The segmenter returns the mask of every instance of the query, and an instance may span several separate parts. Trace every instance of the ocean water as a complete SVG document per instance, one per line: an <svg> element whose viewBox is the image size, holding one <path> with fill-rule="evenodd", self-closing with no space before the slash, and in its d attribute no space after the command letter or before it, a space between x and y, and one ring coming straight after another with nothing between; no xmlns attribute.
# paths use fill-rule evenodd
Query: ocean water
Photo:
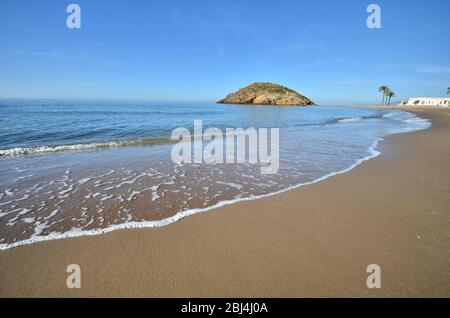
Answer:
<svg viewBox="0 0 450 318"><path fill-rule="evenodd" d="M431 123L412 114L400 111L335 107L296 107L225 105L201 102L122 102L92 101L6 100L0 100L0 250L44 240L74 236L98 234L121 228L163 226L191 214L210 210L216 207L244 200L251 200L322 180L336 174L351 170L355 166L379 154L376 149L378 141L388 135L430 128ZM258 164L241 163L205 164L174 164L170 156L173 145L170 141L171 130L184 126L192 132L195 119L203 120L203 128L216 127L224 131L228 128L280 128L280 166L277 174L262 175Z"/></svg>

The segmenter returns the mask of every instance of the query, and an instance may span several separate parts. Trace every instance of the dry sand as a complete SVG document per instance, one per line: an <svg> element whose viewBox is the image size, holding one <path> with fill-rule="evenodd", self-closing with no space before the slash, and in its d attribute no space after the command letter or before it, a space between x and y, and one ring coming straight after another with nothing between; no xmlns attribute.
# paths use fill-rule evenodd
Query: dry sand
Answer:
<svg viewBox="0 0 450 318"><path fill-rule="evenodd" d="M179 297L214 296L254 297L361 296L450 296L450 110L414 109L421 117L431 118L434 127L425 131L392 136L380 144L381 156L367 162L348 173L339 175L319 183L260 200L244 202L192 216L163 228L123 230L102 235L43 242L0 252L0 296L175 296ZM81 289L67 289L66 284L66 266L72 263L81 265ZM366 284L366 267L373 263L381 265L381 289L367 289Z"/></svg>

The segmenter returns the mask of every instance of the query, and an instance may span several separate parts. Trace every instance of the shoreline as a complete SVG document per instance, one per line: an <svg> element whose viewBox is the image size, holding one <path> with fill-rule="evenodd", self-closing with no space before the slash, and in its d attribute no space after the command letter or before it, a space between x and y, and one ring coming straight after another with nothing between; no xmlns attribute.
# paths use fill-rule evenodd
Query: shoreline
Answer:
<svg viewBox="0 0 450 318"><path fill-rule="evenodd" d="M450 111L450 107L436 106L401 106L397 105L389 106L383 105L385 106L376 106L369 105L365 106L350 106L353 108L357 108L378 109L395 110L399 110L408 111L416 114L418 113L432 111L444 111L442 112Z"/></svg>
<svg viewBox="0 0 450 318"><path fill-rule="evenodd" d="M95 236L113 232L118 230L155 228L167 226L171 224L179 221L187 217L197 214L206 213L229 205L236 204L241 202L257 200L274 196L303 187L311 185L326 180L335 176L349 172L365 162L377 157L382 153L377 150L379 142L385 139L381 138L375 141L369 149L370 154L360 159L345 169L333 172L309 182L302 183L280 190L266 194L258 195L250 197L221 201L214 205L203 208L199 208L178 212L174 215L160 220L150 221L146 221L128 222L110 226L106 228L101 228L90 230L70 232L70 231L60 234L56 233L52 233L46 236L40 236L36 238L32 238L13 243L4 244L0 244L0 252L3 251L33 244L37 244L42 242L72 238Z"/></svg>
<svg viewBox="0 0 450 318"><path fill-rule="evenodd" d="M5 296L236 296L258 297L267 296L382 296L386 295L409 296L449 296L449 290L443 289L444 283L449 283L448 275L438 281L436 289L424 288L415 290L408 286L404 291L393 289L373 291L365 288L365 268L356 270L355 275L362 280L356 285L343 282L344 287L325 288L327 278L338 280L330 271L326 255L332 254L342 262L335 262L337 270L352 280L351 268L357 268L346 259L349 253L347 244L320 255L313 249L316 244L326 250L340 242L344 243L349 234L334 235L324 232L322 227L339 231L335 223L347 228L350 223L370 231L367 223L375 222L370 214L358 222L352 220L351 215L358 219L358 215L348 209L361 209L382 212L385 208L379 193L364 204L356 202L347 207L347 211L334 205L344 198L353 196L356 189L351 184L363 175L372 175L366 183L378 178L372 170L387 168L398 160L407 161L399 139L406 139L411 148L415 145L414 140L425 134L435 135L443 129L448 129L450 113L427 108L425 111L414 108L420 115L424 114L432 120L433 126L428 130L388 136L380 145L384 155L323 181L260 199L244 201L219 208L211 213L199 213L165 227L153 229L136 229L132 231L116 231L98 236L71 238L43 242L6 250L0 252L0 295ZM65 287L65 262L80 263L83 274L87 270L87 280L81 290L70 290ZM367 234L348 228L356 246L365 245L357 239L366 238ZM432 255L431 260L438 258L437 267L450 260L446 255ZM298 206L312 210L313 215L302 209L300 217L293 212ZM448 182L446 171L439 171L440 183ZM448 208L449 204L445 196L436 203ZM439 238L444 244L450 241L448 235L441 233ZM417 233L412 243L422 242L426 239ZM368 257L368 253L363 248L356 257ZM205 276L217 284L201 284ZM100 278L96 278L95 270L103 267L108 270L101 271ZM322 198L334 192L336 197L330 201ZM313 233L302 221L303 220L318 231ZM320 279L312 279L308 277L312 270ZM298 254L307 256L313 260L297 259ZM247 267L257 267L259 271L249 273ZM215 276L231 279L237 286L224 279L216 280ZM303 265L295 270L291 260L297 260L297 265ZM448 159L448 149L443 149L444 159ZM325 214L327 218L315 215L316 211ZM391 205L399 204L395 198L391 198ZM249 286L241 286L241 280L249 282ZM374 248L370 241L363 240L367 246ZM101 248L115 252L105 254ZM154 248L145 249L143 242ZM44 258L49 261L47 269L45 262L41 263ZM279 217L279 213L286 213L286 218ZM322 242L331 235L333 240ZM386 213L381 213L384 218L390 218ZM374 233L376 240L384 241ZM294 281L303 283L296 287ZM382 226L378 231L387 232ZM239 262L248 265L244 269ZM221 262L230 265L225 268ZM146 284L139 282L139 276ZM297 242L301 238L307 242ZM155 278L154 272L161 274ZM405 277L400 271L396 274ZM237 243L230 246L229 241ZM174 275L167 275L165 270ZM236 253L229 254L230 249ZM283 242L290 247L284 247Z"/></svg>
<svg viewBox="0 0 450 318"><path fill-rule="evenodd" d="M350 160L338 159L347 162L332 168L327 168L313 176L289 181L289 174L281 173L277 184L270 189L251 190L252 182L259 183L251 171L245 172L247 179L240 178L239 174L230 174L228 178L218 178L215 183L214 178L207 182L208 193L204 194L201 187L196 188L186 183L174 185L173 193L163 187L171 182L158 181L158 168L167 169L170 165L157 168L157 162L144 162L150 169L139 169L140 159L129 159L133 152L139 157L154 148L134 148L127 152L117 153L116 159L128 153L128 159L125 163L107 161L115 156L104 152L94 156L89 152L76 155L87 158L86 162L97 162L91 165L81 167L76 163L77 159L66 153L67 161L73 162L60 168L60 173L64 175L59 180L58 175L40 174L41 178L33 177L40 172L14 163L9 169L21 171L10 184L4 183L15 190L0 197L10 199L11 209L0 211L0 216L10 214L22 208L16 215L12 214L2 225L10 221L2 229L1 250L47 241L77 237L99 235L123 229L164 227L190 215L206 212L232 204L269 197L322 181L334 176L350 171L362 163L379 155L376 149L378 142L391 134L406 132L405 130L395 132L395 122L402 124L409 115L403 111L400 118L394 116L395 120L389 120L391 127L388 134L380 134L369 139L362 152ZM368 118L385 118L385 112L378 112L377 116L355 117L350 108L342 112L349 113L344 117L324 121L325 125L350 123ZM183 205L189 197L183 196L166 200L158 200L167 194L179 193L180 189L185 189L184 194L191 193L191 199L200 193L196 203ZM425 129L431 125L429 121L414 116L408 129L416 130ZM130 180L138 180L137 185L124 192L119 190L122 184L130 184ZM174 171L182 177L188 175L202 174L189 172L189 169L179 172L175 166ZM116 167L122 164L131 169L132 173L122 172ZM228 182L238 182L242 194L232 192L237 184ZM232 187L224 190L217 184L224 184ZM30 212L25 219L22 215L37 209L38 213ZM335 138L335 145L341 144L340 138ZM54 164L59 164L57 157L47 157L55 160ZM302 161L293 161L295 166L300 166ZM15 202L24 200L22 205L16 206ZM50 188L50 184L58 184L57 188ZM215 172L223 173L224 166ZM39 199L40 203L32 202L33 198ZM43 190L39 193L35 192L36 187ZM55 200L55 194L64 200ZM25 180L18 184L13 184L17 180ZM20 221L31 225L21 226ZM216 195L207 197L209 192ZM205 173L215 173L214 169ZM3 206L9 202L0 202ZM151 201L147 196L151 193ZM205 204L197 204L200 200ZM91 170L95 165L95 172ZM97 187L104 184L103 188Z"/></svg>

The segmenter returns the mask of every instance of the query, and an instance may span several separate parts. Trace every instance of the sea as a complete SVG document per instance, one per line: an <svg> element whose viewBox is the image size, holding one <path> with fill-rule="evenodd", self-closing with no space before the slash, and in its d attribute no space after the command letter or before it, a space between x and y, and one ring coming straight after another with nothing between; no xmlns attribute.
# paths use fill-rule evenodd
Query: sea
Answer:
<svg viewBox="0 0 450 318"><path fill-rule="evenodd" d="M407 112L396 110L315 106L311 107L279 106L224 105L211 102L38 100L1 99L0 104L0 250L41 241L87 235L96 235L119 229L164 226L196 213L212 212L215 208L245 200L253 200L317 182L347 171L380 154L377 147L380 141L390 135L426 129L432 125L429 121ZM173 161L171 155L175 142L170 138L174 129L183 127L193 132L194 120L201 120L204 129L215 127L225 132L227 128L279 128L279 168L275 174L262 174L260 164L245 162L208 163L204 162L178 163Z"/></svg>

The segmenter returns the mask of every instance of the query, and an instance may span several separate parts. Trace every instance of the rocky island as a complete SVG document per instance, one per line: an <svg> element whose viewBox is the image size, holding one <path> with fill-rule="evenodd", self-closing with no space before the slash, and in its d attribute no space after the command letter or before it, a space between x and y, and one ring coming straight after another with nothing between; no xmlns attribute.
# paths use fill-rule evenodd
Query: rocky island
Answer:
<svg viewBox="0 0 450 318"><path fill-rule="evenodd" d="M303 106L310 106L315 105L313 101L291 89L277 84L270 83L256 82L228 95L224 98L218 101L217 103L224 104L239 104L262 105L280 105Z"/></svg>

